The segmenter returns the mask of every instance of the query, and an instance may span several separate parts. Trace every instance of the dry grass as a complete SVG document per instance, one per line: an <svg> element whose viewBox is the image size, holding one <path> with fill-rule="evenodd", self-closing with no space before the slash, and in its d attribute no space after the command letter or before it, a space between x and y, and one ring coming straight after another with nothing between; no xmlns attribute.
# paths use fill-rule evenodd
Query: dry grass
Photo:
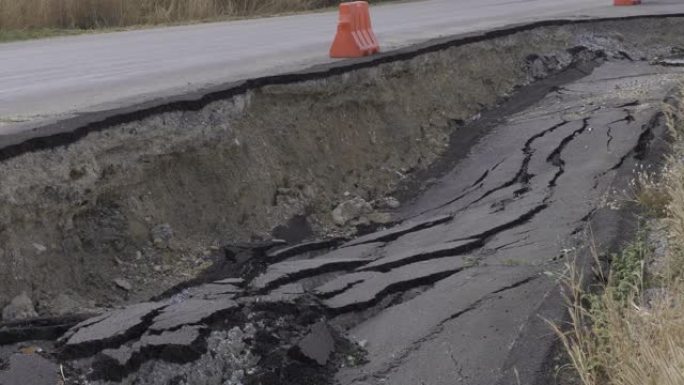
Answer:
<svg viewBox="0 0 684 385"><path fill-rule="evenodd" d="M0 29L5 31L31 29L83 29L112 28L142 25L208 20L213 20L223 18L273 14L285 12L293 12L329 6L337 4L339 0L0 0Z"/></svg>
<svg viewBox="0 0 684 385"><path fill-rule="evenodd" d="M658 174L642 170L638 170L635 178L632 182L634 200L645 210L648 215L660 218L668 215L668 207L671 201L670 192L665 180Z"/></svg>
<svg viewBox="0 0 684 385"><path fill-rule="evenodd" d="M669 125L672 137L674 138L673 151L668 160L668 165L666 169L666 187L670 200L667 210L667 225L669 233L669 247L670 251L667 256L666 266L668 270L666 278L670 281L677 281L684 280L684 118L676 115L684 110L684 90L681 99L681 105L679 110L673 108L669 113L670 121Z"/></svg>
<svg viewBox="0 0 684 385"><path fill-rule="evenodd" d="M570 290L569 294L571 323L569 330L562 331L556 328L583 385L684 385L684 126L679 119L675 119L675 110L684 111L684 104L672 109L670 115L670 126L674 140L673 151L656 192L640 192L642 203L651 204L664 212L669 235L667 252L664 257L664 269L658 272L649 289L644 288L644 261L651 257L649 249L641 238L614 258L610 274L602 281L606 282L599 295L582 291L582 279L574 264L570 265L565 279ZM651 186L652 182L648 180L643 184Z"/></svg>
<svg viewBox="0 0 684 385"><path fill-rule="evenodd" d="M587 308L582 300L576 300L572 303L571 310L573 330L563 334L563 342L579 375L583 385L684 385L684 303L682 299L684 288L680 283L645 303L638 301L638 295L626 300L615 293L615 288L609 288L601 295L590 298L591 307ZM587 300L586 295L576 291L578 297Z"/></svg>

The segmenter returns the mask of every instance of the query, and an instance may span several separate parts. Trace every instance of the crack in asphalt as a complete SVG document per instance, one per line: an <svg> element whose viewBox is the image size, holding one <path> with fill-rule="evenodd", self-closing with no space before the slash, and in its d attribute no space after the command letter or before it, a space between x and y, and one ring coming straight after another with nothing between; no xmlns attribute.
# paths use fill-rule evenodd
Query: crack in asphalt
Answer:
<svg viewBox="0 0 684 385"><path fill-rule="evenodd" d="M606 145L606 149L609 153L610 151L610 145L614 138L612 135L612 127L613 126L609 125L606 134L608 138Z"/></svg>
<svg viewBox="0 0 684 385"><path fill-rule="evenodd" d="M547 186L552 189L556 186L557 180L564 174L565 170L565 162L561 156L563 151L569 143L573 141L577 137L586 131L589 127L589 118L584 118L582 127L574 131L568 136L564 138L561 142L547 158L547 162L548 162L559 168L558 172L554 176ZM551 198L549 196L547 199Z"/></svg>
<svg viewBox="0 0 684 385"><path fill-rule="evenodd" d="M490 237L506 230L517 227L522 224L527 222L539 213L549 207L546 203L543 203L526 212L522 215L515 219L502 225L491 228L475 235L471 235L467 237L457 238L449 241L460 241L473 238L477 238L485 240Z"/></svg>
<svg viewBox="0 0 684 385"><path fill-rule="evenodd" d="M637 160L643 158L643 154L654 137L653 130L657 125L663 113L660 113L655 116L646 124L642 127L642 131L634 147L623 155L618 162L607 170L599 174L596 178L597 180L605 175L609 172L619 169L630 156L634 156Z"/></svg>
<svg viewBox="0 0 684 385"><path fill-rule="evenodd" d="M414 254L398 260L376 265L378 266L361 267L358 271L367 271L388 272L393 269L411 264L449 256L455 256L464 254L479 248L483 246L483 239L476 237L474 237L472 242L456 246L452 248L448 248L431 251L427 250L422 252L419 250ZM381 259L373 262L381 262Z"/></svg>
<svg viewBox="0 0 684 385"><path fill-rule="evenodd" d="M390 295L397 293L404 292L417 287L428 285L432 285L439 281L470 268L474 266L468 265L424 276L421 276L396 282L388 285L384 288L376 293L371 299L360 301L355 301L345 306L334 308L328 308L333 314L341 314L351 312L360 312L372 307Z"/></svg>
<svg viewBox="0 0 684 385"><path fill-rule="evenodd" d="M521 183L525 185L528 183L532 176L528 172L528 167L534 153L532 149L532 144L538 139L569 123L569 121L564 121L532 136L526 141L522 150L521 150L524 154L524 158L518 171L513 178L494 188L487 191L477 199L465 207L462 211L467 209L494 193L509 187L517 183Z"/></svg>
<svg viewBox="0 0 684 385"><path fill-rule="evenodd" d="M610 145L614 138L612 135L613 124L623 122L630 123L635 121L635 119L630 110L624 110L627 114L626 118L619 119L612 122L608 123L607 127L608 127L606 134L608 138L606 145L607 151L610 152Z"/></svg>
<svg viewBox="0 0 684 385"><path fill-rule="evenodd" d="M500 247L495 250L500 251L509 250L522 247L531 246L535 244L535 242L529 242L518 244L514 244L520 242L516 242L512 244L510 244L504 247Z"/></svg>
<svg viewBox="0 0 684 385"><path fill-rule="evenodd" d="M498 162L492 167L484 172L476 181L469 186L462 189L462 193L455 197L435 207L422 211L417 214L410 217L413 218L441 209L459 201L475 191L476 191L482 188L484 184L483 182L487 179L491 172L495 171L499 166L505 162L508 158L506 157Z"/></svg>
<svg viewBox="0 0 684 385"><path fill-rule="evenodd" d="M72 359L80 358L89 356L106 349L117 348L132 340L140 338L154 322L154 320L168 305L166 305L150 311L140 317L140 323L129 328L122 333L115 335L110 338L92 340L77 344L69 345L68 342L72 335L62 341L64 344L62 355L67 358ZM78 329L74 329L75 334L81 330L106 321L110 317L105 317L96 322L84 326Z"/></svg>
<svg viewBox="0 0 684 385"><path fill-rule="evenodd" d="M427 220L416 223L406 221L401 224L389 229L368 234L360 237L341 246L342 248L377 242L383 242L385 243L393 241L404 235L437 226L453 220L453 215L441 215Z"/></svg>
<svg viewBox="0 0 684 385"><path fill-rule="evenodd" d="M635 107L640 105L641 104L639 100L635 100L631 102L629 102L615 107L613 108L618 108Z"/></svg>

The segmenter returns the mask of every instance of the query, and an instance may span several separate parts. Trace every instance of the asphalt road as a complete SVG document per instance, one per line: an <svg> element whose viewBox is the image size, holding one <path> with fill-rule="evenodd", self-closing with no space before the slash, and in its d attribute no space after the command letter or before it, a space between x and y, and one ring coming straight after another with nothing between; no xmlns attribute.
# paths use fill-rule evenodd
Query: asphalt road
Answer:
<svg viewBox="0 0 684 385"><path fill-rule="evenodd" d="M19 132L80 113L123 107L160 97L181 94L221 83L306 68L312 65L330 62L327 52L336 28L336 11L281 17L90 35L4 44L0 44L0 135ZM684 12L681 0L646 0L646 4L636 7L612 7L608 0L427 0L378 5L371 8L374 25L383 49L387 50L438 37L488 29L507 25L552 18L612 17L643 14Z"/></svg>

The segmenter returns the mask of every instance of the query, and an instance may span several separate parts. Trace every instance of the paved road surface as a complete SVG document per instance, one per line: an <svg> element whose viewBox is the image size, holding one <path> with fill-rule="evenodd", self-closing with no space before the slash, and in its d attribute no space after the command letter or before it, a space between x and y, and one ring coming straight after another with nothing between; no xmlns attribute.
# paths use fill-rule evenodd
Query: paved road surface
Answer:
<svg viewBox="0 0 684 385"><path fill-rule="evenodd" d="M24 130L77 113L126 106L157 97L180 94L225 82L294 70L328 62L327 51L335 30L336 11L261 19L60 38L0 45L0 135ZM372 9L376 32L385 50L407 45L433 38L548 18L587 17L600 17L655 13L671 13L684 11L681 0L646 0L647 4L637 7L612 7L608 0L427 0L422 1L379 5Z"/></svg>

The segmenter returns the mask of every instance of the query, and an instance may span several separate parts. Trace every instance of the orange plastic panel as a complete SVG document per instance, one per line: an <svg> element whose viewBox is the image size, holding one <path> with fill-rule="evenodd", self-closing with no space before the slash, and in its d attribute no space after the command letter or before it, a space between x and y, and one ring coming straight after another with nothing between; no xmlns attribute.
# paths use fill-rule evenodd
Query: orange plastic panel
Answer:
<svg viewBox="0 0 684 385"><path fill-rule="evenodd" d="M367 1L356 1L340 4L339 13L339 21L336 35L330 50L330 56L333 58L353 58L367 56L379 52L379 45L376 37L372 29L369 7Z"/></svg>

